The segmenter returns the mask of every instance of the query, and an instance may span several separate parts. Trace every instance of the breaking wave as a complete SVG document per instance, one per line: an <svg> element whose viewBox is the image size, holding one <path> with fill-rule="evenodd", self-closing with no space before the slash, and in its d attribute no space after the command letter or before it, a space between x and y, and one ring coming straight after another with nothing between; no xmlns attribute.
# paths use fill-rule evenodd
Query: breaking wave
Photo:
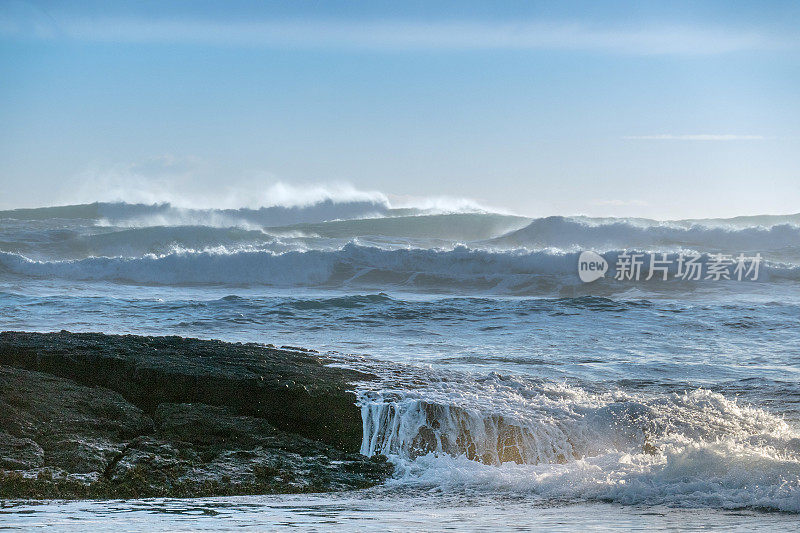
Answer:
<svg viewBox="0 0 800 533"><path fill-rule="evenodd" d="M294 250L339 248L353 239L375 242L387 247L415 247L452 246L453 242L468 242L493 237L524 225L527 219L504 215L467 213L366 218L266 227L239 220L237 224L227 225L219 223L221 215L217 212L216 219L210 220L197 215L185 219L186 224L172 225L113 226L93 227L54 225L42 227L28 223L26 228L15 228L15 234L5 239L0 229L0 251L20 253L33 259L79 259L89 257L139 257L149 254L161 255L177 249L201 251L209 249L286 251ZM129 223L133 218L125 218Z"/></svg>
<svg viewBox="0 0 800 533"><path fill-rule="evenodd" d="M0 269L17 275L85 280L97 280L139 284L170 285L214 284L314 287L387 288L461 292L465 290L516 295L551 293L563 287L581 285L577 275L578 252L512 250L508 251L491 251L458 246L449 250L413 249L387 249L351 243L339 249L276 252L268 251L230 251L224 248L212 251L180 250L161 255L150 254L143 257L94 257L78 260L34 261L18 254L0 252ZM796 280L800 277L800 266L768 263L760 268L758 281L789 279ZM594 289L615 285L615 280L603 279L591 285ZM609 264L615 264L622 250L603 254ZM678 257L669 255L673 262L673 271ZM711 257L704 255L701 262L708 262ZM642 279L647 278L647 270L643 269Z"/></svg>
<svg viewBox="0 0 800 533"><path fill-rule="evenodd" d="M462 244L476 250L509 252L515 249L573 252L586 249L604 252L627 249L658 252L696 251L701 253L760 254L774 261L800 263L800 215L662 222L640 219L594 219L583 217L552 217L535 219L483 211L474 206L454 204L451 211L442 211L440 207L392 207L385 198L346 201L323 200L309 205L275 206L252 209L193 209L164 204L101 203L0 212L0 251L18 253L33 259L47 260L98 257L141 257L147 254L163 255L175 250L204 251L214 249L280 252L291 250L333 250L353 241L388 249L407 248L450 249Z"/></svg>
<svg viewBox="0 0 800 533"><path fill-rule="evenodd" d="M632 504L745 508L800 512L800 433L778 417L707 390L648 397L619 391L593 393L576 386L492 374L482 379L459 378L401 390L361 391L360 400L364 428L361 452L367 455L386 454L398 467L394 484L430 487L442 490L465 488L480 492L527 492L554 499L586 499Z"/></svg>

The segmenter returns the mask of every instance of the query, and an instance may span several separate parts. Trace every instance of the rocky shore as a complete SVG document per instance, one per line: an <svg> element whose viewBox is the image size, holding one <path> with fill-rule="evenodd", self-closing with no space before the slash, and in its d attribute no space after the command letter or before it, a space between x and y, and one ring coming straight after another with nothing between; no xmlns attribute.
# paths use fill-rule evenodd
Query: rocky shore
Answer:
<svg viewBox="0 0 800 533"><path fill-rule="evenodd" d="M392 471L385 458L367 458L357 453L361 439L362 424L351 383L372 378L369 374L327 366L320 357L307 350L184 338L61 332L57 333L0 332L0 498L119 498L168 496L172 497L324 491L367 487L383 481Z"/></svg>

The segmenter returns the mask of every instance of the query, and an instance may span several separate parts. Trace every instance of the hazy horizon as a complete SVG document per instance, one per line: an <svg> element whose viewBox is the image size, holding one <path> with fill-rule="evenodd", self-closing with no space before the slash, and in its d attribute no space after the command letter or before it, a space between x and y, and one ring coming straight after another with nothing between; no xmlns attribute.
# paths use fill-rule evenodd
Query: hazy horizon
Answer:
<svg viewBox="0 0 800 533"><path fill-rule="evenodd" d="M420 215L483 212L531 218L573 217L635 219L647 219L666 222L674 221L715 220L761 217L790 217L800 215L800 210L792 212L759 212L736 214L728 216L690 216L674 218L615 215L594 215L582 212L530 214L522 213L506 208L481 204L473 199L442 196L425 198L421 197L400 196L378 191L361 191L351 187L337 188L328 188L317 185L295 188L279 182L265 189L267 192L282 188L282 194L266 198L260 202L240 202L225 200L216 202L208 201L190 202L178 197L168 197L150 200L140 198L129 201L123 198L91 200L41 205L25 205L0 209L1 212L32 210L98 204L109 204L120 203L147 206L169 205L176 208L190 210L231 210L279 207L297 208L308 207L328 201L338 204L345 204L353 202L373 202L377 204L383 204L392 209L421 209ZM237 194L232 198L241 198L245 194ZM285 193L296 193L289 196Z"/></svg>

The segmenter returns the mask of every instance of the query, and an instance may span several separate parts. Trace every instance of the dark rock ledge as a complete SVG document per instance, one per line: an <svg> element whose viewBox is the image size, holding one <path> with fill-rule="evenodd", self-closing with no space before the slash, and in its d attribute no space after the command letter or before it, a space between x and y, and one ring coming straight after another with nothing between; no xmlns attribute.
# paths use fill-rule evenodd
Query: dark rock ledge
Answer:
<svg viewBox="0 0 800 533"><path fill-rule="evenodd" d="M340 490L367 487L383 481L392 471L385 458L367 458L357 453L363 424L351 390L353 382L374 378L360 372L330 367L310 351L278 349L256 345L182 338L61 333L0 332L0 498L83 498L176 497Z"/></svg>

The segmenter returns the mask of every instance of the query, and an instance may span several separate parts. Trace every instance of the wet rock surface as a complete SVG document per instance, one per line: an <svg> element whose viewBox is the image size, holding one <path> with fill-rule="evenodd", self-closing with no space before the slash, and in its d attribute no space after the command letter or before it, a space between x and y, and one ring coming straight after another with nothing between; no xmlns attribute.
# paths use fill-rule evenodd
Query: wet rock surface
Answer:
<svg viewBox="0 0 800 533"><path fill-rule="evenodd" d="M47 334L7 332L0 334L0 498L88 498L170 496L174 497L338 490L371 486L385 479L392 471L383 458L369 459L355 452L361 439L361 421L350 383L372 377L358 372L329 367L313 353L176 337L149 337L59 333Z"/></svg>

